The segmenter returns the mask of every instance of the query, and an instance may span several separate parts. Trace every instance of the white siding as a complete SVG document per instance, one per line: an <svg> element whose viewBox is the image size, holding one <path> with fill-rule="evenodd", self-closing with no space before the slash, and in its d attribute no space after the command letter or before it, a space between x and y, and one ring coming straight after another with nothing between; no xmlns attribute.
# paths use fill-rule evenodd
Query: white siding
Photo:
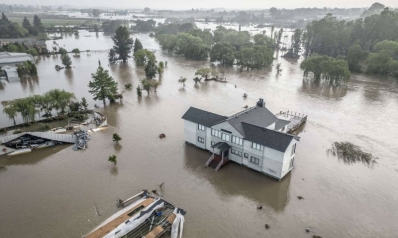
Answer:
<svg viewBox="0 0 398 238"><path fill-rule="evenodd" d="M290 163L293 157L294 159L295 155L296 154L291 155L292 147L293 147L295 143L296 145L298 141L296 139L292 139L292 140L285 152L284 156L283 165L282 173L282 177L286 175L291 169L290 168ZM296 146L296 152L297 150L297 144Z"/></svg>
<svg viewBox="0 0 398 238"><path fill-rule="evenodd" d="M196 132L197 124L194 123L186 120L184 120L184 133L185 141L194 145L196 144L196 140L197 140L196 136Z"/></svg>

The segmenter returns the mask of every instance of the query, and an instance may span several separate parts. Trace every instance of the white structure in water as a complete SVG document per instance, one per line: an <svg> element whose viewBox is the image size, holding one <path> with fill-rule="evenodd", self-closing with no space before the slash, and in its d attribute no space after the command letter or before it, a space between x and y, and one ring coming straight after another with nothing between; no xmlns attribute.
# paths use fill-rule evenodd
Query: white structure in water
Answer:
<svg viewBox="0 0 398 238"><path fill-rule="evenodd" d="M299 138L293 135L287 134L287 126L292 122L278 118L266 108L263 99L260 99L256 106L247 109L229 117L219 115L192 107L183 115L186 142L213 153L205 165L213 167L217 170L229 161L233 161L237 163L280 180L293 169L296 147Z"/></svg>

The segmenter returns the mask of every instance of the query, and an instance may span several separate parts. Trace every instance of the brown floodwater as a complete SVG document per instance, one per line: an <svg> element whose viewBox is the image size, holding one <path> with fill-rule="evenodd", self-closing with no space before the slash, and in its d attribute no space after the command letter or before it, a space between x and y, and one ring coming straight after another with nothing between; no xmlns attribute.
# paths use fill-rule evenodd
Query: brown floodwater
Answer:
<svg viewBox="0 0 398 238"><path fill-rule="evenodd" d="M224 68L228 83L205 82L195 85L192 79L197 68L209 65L206 61L191 61L162 52L157 43L146 35L134 35L140 39L145 47L156 51L157 60L167 60L168 64L156 93L145 94L138 99L135 89L144 75L143 69L135 66L134 61L108 66L106 52L98 51L72 58L74 69L57 71L53 67L61 62L59 57L41 57L37 59L39 78L1 83L0 100L7 100L45 92L51 89L58 88L74 92L78 98L85 96L91 105L103 106L101 102L94 102L89 94L87 85L100 60L103 65L119 83L119 88L123 91L125 83L133 83L133 90L124 92L124 101L98 109L108 116L109 129L93 134L87 150L74 152L71 146L55 147L13 157L0 157L0 191L0 237L81 237L117 210L115 205L118 198L124 199L144 188L154 189L164 181L164 198L187 211L184 236L196 238L207 237L310 237L314 234L325 237L398 237L398 138L398 86L395 80L354 74L349 84L337 88L309 85L303 81L298 61L277 58L273 64L281 63L283 72L277 77L274 66L266 69L241 72L236 68ZM308 121L301 133L294 170L280 182L231 162L217 172L203 167L211 153L184 144L182 115L189 107L193 106L226 115L239 111L246 105L252 106L262 96L271 111L290 110L308 114ZM376 165L370 168L362 164L347 165L326 153L333 141L350 141L379 158ZM110 37L87 37L79 48L103 50L112 46ZM112 143L111 135L116 132L123 138L119 147ZM118 156L117 167L106 160L112 153ZM189 78L184 89L177 81L181 75ZM3 114L0 118L0 128L11 124ZM62 40L66 46L76 44L76 38ZM164 132L167 138L161 140L157 137ZM311 227L312 234L306 234L306 227ZM242 99L242 93L248 93L248 99ZM100 216L96 215L94 205L98 208ZM255 209L261 203L263 210ZM269 231L263 227L269 223Z"/></svg>

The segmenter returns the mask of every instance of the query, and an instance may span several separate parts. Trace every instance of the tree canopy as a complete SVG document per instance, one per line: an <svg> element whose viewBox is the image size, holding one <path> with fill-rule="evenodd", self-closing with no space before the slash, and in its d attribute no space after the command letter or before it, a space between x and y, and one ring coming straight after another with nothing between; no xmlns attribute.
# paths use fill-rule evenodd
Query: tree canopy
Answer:
<svg viewBox="0 0 398 238"><path fill-rule="evenodd" d="M146 49L141 49L134 53L134 58L137 64L137 65L141 66L145 65L148 61L151 61L156 62L156 58L154 54L150 51Z"/></svg>

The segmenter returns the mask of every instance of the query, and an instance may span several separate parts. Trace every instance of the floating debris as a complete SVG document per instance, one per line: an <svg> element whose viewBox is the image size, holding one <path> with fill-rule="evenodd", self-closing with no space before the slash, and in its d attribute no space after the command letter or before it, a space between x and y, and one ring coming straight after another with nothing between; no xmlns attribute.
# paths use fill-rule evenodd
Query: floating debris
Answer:
<svg viewBox="0 0 398 238"><path fill-rule="evenodd" d="M257 209L261 210L263 208L260 204L258 207L257 205Z"/></svg>
<svg viewBox="0 0 398 238"><path fill-rule="evenodd" d="M305 199L301 196L297 196L298 199L300 200Z"/></svg>
<svg viewBox="0 0 398 238"><path fill-rule="evenodd" d="M322 237L317 235L313 235L312 238L322 238Z"/></svg>
<svg viewBox="0 0 398 238"><path fill-rule="evenodd" d="M265 228L267 231L270 227L268 224L265 224Z"/></svg>
<svg viewBox="0 0 398 238"><path fill-rule="evenodd" d="M162 139L166 137L166 135L162 133L162 134L159 135L159 138Z"/></svg>
<svg viewBox="0 0 398 238"><path fill-rule="evenodd" d="M337 156L338 159L343 161L344 163L351 164L358 162L361 162L366 165L373 167L374 164L378 158L373 156L372 154L362 151L360 147L349 142L335 142L332 144L332 148L327 150L327 152L332 154L333 156Z"/></svg>

